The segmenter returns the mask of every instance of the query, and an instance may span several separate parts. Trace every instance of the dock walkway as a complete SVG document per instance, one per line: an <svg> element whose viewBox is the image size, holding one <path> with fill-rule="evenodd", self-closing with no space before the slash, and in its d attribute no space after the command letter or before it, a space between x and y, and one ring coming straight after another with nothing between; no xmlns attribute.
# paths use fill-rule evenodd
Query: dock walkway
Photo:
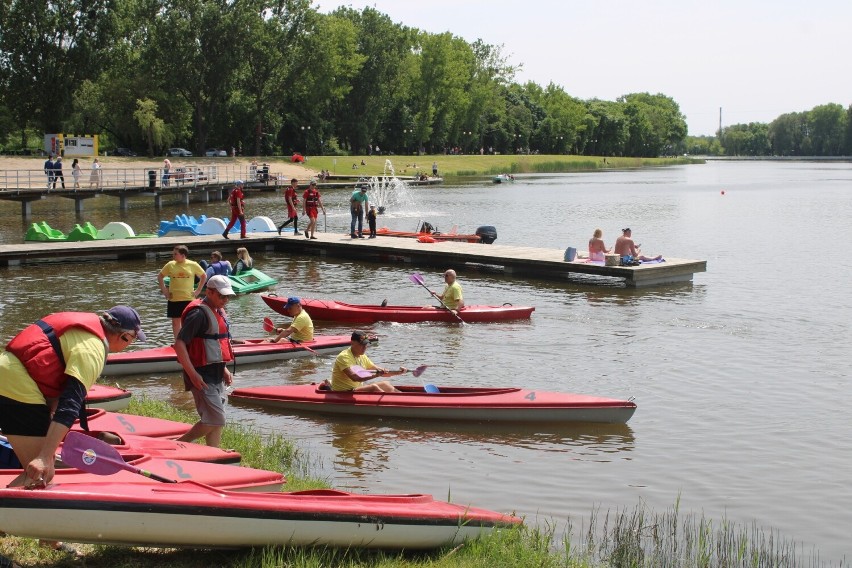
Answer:
<svg viewBox="0 0 852 568"><path fill-rule="evenodd" d="M146 258L169 257L174 245L185 244L191 248L194 256L201 257L214 250L231 252L243 245L251 251L280 252L350 259L363 259L388 264L403 263L425 266L462 268L467 265L472 268L481 266L500 267L505 273L519 277L530 276L558 280L563 280L580 275L623 280L627 287L643 287L691 281L695 273L706 272L706 260L666 258L666 262L633 267L601 266L581 261L567 262L563 260L563 250L453 242L421 243L414 239L383 236L375 239L351 239L348 234L321 233L313 240L292 236L279 236L273 233L251 233L248 239L233 237L227 240L219 236L187 236L79 242L47 242L0 245L0 266L5 267L37 264L47 262L67 262L79 260L124 260Z"/></svg>

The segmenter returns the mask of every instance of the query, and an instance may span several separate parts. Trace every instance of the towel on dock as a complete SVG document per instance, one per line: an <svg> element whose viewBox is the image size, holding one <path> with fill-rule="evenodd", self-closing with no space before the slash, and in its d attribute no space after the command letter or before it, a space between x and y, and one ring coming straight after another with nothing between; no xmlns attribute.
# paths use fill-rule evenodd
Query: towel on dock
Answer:
<svg viewBox="0 0 852 568"><path fill-rule="evenodd" d="M640 261L642 265L643 264L657 264L665 262L665 258L661 259L647 260Z"/></svg>

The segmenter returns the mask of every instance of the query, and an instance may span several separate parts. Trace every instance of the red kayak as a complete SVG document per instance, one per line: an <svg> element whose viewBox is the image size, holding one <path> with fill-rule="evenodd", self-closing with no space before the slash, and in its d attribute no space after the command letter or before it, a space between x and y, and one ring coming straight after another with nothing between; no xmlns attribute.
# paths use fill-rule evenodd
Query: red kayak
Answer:
<svg viewBox="0 0 852 568"><path fill-rule="evenodd" d="M122 388L104 385L95 384L88 390L85 402L86 406L93 408L98 408L113 412L126 409L129 404L131 396L130 392Z"/></svg>
<svg viewBox="0 0 852 568"><path fill-rule="evenodd" d="M234 450L223 449L190 442L183 442L166 438L157 438L128 434L117 435L111 432L93 431L85 433L108 443L116 449L122 455L142 454L157 458L223 464L238 464L241 460L241 454Z"/></svg>
<svg viewBox="0 0 852 568"><path fill-rule="evenodd" d="M128 434L157 438L177 438L189 431L191 425L184 423L162 419L110 412L99 409L88 408L87 415L89 429L95 431L113 432L121 436ZM82 431L78 421L72 426L73 430Z"/></svg>
<svg viewBox="0 0 852 568"><path fill-rule="evenodd" d="M456 316L444 307L426 306L391 306L349 304L332 300L301 298L301 305L314 320L326 320L350 323L367 324L383 321L410 323L433 321L458 323ZM509 305L498 306L472 305L462 309L457 315L466 323L501 321L530 318L535 308ZM261 297L268 306L277 312L286 315L284 309L286 298L262 293Z"/></svg>
<svg viewBox="0 0 852 568"><path fill-rule="evenodd" d="M190 480L220 488L241 491L279 491L285 481L280 473L252 468L200 462L157 458L136 454L122 455L127 463L163 477L180 481ZM119 471L107 476L90 473L71 468L57 469L51 485L74 483L143 483L159 485L163 483L128 471ZM0 486L5 487L21 473L22 469L0 469Z"/></svg>
<svg viewBox="0 0 852 568"><path fill-rule="evenodd" d="M425 242L457 242L480 243L481 239L479 235L475 234L442 233L438 232L417 232L395 231L383 227L376 230L377 236L383 236L407 238L413 238Z"/></svg>
<svg viewBox="0 0 852 568"><path fill-rule="evenodd" d="M256 387L236 389L230 396L232 401L242 401L269 407L316 412L419 419L496 422L577 422L626 423L636 411L636 404L630 400L621 400L577 394L552 392L513 388L439 387L437 393L426 393L423 387L397 386L401 393L363 393L326 391L316 384L305 385Z"/></svg>
<svg viewBox="0 0 852 568"><path fill-rule="evenodd" d="M249 339L233 345L237 368L247 365L314 355L308 348L319 354L336 354L350 345L350 336L315 336L313 340L300 343L288 341L277 343L270 343L263 339ZM109 354L102 375L108 376L173 372L179 372L181 368L173 346L161 347Z"/></svg>
<svg viewBox="0 0 852 568"><path fill-rule="evenodd" d="M248 493L226 491L189 481L177 484L107 483L52 485L42 490L0 489L1 530L11 535L63 541L153 547L228 548L274 546L319 546L403 549L426 549L456 545L493 530L520 524L519 518L469 506L436 501L430 495L360 495L331 490L319 490L288 493Z"/></svg>

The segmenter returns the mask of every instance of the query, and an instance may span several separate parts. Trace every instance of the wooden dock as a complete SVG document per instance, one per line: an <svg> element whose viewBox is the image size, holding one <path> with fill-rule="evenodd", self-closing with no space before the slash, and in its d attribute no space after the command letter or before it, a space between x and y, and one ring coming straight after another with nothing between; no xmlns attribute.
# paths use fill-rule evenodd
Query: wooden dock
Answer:
<svg viewBox="0 0 852 568"><path fill-rule="evenodd" d="M599 280L622 279L627 287L644 287L691 281L695 273L706 271L706 261L670 258L659 264L649 264L633 267L601 266L580 261L565 262L562 250L502 245L490 245L454 242L421 243L414 239L383 236L373 239L351 239L348 234L320 233L315 241L299 236L279 236L274 233L250 233L248 239L240 239L237 233L227 240L219 236L187 236L77 242L46 242L0 245L0 266L5 267L37 264L47 262L71 262L81 260L125 260L145 258L169 257L174 246L181 244L189 246L195 258L202 258L214 250L232 253L237 247L245 246L252 252L258 251L365 260L390 264L402 263L457 269L487 267L519 277L530 276L558 280L563 280L578 276L595 277Z"/></svg>

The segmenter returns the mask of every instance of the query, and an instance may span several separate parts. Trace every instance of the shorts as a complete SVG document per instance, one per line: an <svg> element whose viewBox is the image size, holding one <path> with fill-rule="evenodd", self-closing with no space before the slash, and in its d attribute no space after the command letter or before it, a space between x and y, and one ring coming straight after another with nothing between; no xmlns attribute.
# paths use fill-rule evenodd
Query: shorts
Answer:
<svg viewBox="0 0 852 568"><path fill-rule="evenodd" d="M318 215L318 209L314 208L308 208L307 210L307 214L310 219L317 219Z"/></svg>
<svg viewBox="0 0 852 568"><path fill-rule="evenodd" d="M4 435L10 435L40 437L46 436L51 420L49 407L45 404L38 404L22 403L10 398L0 396L0 428Z"/></svg>
<svg viewBox="0 0 852 568"><path fill-rule="evenodd" d="M191 390L200 419L201 423L208 426L224 426L226 422L224 406L226 399L224 392L225 387L223 383L211 384L206 382L206 388L203 392L192 386Z"/></svg>
<svg viewBox="0 0 852 568"><path fill-rule="evenodd" d="M190 301L168 301L167 306L167 317L172 319L176 318L180 318L185 308L189 305Z"/></svg>

